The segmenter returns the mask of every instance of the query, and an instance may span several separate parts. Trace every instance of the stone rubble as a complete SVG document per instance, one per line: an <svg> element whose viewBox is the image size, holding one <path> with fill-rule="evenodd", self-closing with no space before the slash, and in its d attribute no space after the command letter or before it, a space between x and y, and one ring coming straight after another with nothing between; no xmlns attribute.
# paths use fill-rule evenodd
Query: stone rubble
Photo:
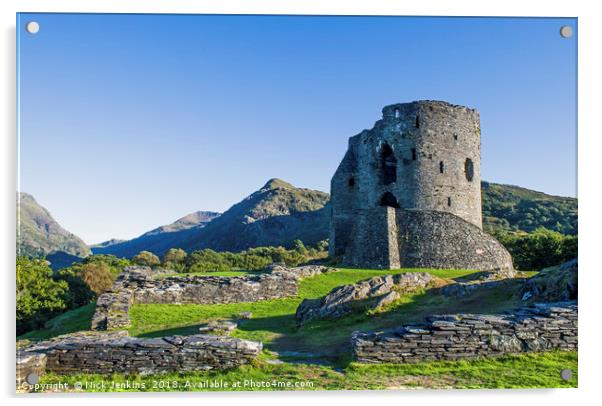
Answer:
<svg viewBox="0 0 602 406"><path fill-rule="evenodd" d="M334 288L326 296L316 299L306 299L297 307L296 316L297 324L302 325L314 319L333 318L341 317L352 312L358 308L365 310L376 310L400 298L400 293L407 293L432 286L436 283L436 278L426 272L411 272L402 274L378 276L355 283Z"/></svg>
<svg viewBox="0 0 602 406"><path fill-rule="evenodd" d="M557 266L543 269L539 273L528 279L520 293L520 296L523 301L561 301L576 300L578 293L578 260L574 259Z"/></svg>
<svg viewBox="0 0 602 406"><path fill-rule="evenodd" d="M535 305L518 309L508 314L491 315L479 314L459 314L431 316L428 323L404 326L397 329L381 332L353 332L352 337L353 356L356 361L366 363L411 363L423 361L468 359L486 356L557 349L566 350L577 350L578 334L577 328L578 310L576 302L560 302Z"/></svg>
<svg viewBox="0 0 602 406"><path fill-rule="evenodd" d="M218 320L214 320L204 325L199 328L199 332L203 334L210 334L223 335L228 334L234 330L238 327L237 323L231 320L225 320L222 319Z"/></svg>

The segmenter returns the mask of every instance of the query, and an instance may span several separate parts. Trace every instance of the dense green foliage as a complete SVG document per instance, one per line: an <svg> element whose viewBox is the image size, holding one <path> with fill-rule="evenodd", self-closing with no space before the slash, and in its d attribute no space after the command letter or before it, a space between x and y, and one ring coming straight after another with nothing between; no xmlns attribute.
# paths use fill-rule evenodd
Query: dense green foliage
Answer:
<svg viewBox="0 0 602 406"><path fill-rule="evenodd" d="M130 264L129 260L117 258L111 255L94 255L86 258L81 262L72 265L57 272L53 272L45 259L32 259L24 257L18 257L16 266L17 274L17 335L22 334L33 329L40 328L46 321L68 309L72 309L87 305L105 291L111 287L116 277L124 267Z"/></svg>
<svg viewBox="0 0 602 406"><path fill-rule="evenodd" d="M177 248L171 248L164 254L162 263L165 268L172 269L178 271L183 271L185 267L185 262L187 254L184 250Z"/></svg>
<svg viewBox="0 0 602 406"><path fill-rule="evenodd" d="M313 259L325 258L327 255L327 242L321 241L313 247L306 247L301 240L294 240L292 249L287 249L283 247L262 247L252 248L238 253L226 252L218 252L208 249L194 251L185 257L184 262L183 272L189 272L194 273L198 272L246 270L260 270L272 263L283 263L290 266L295 266ZM163 265L167 267L168 263Z"/></svg>
<svg viewBox="0 0 602 406"><path fill-rule="evenodd" d="M524 271L529 271L540 270L547 267L557 265L577 257L578 251L578 237L575 235L564 235L558 232L549 230L544 228L540 228L530 233L498 233L496 236L501 243L506 247L512 256L515 268Z"/></svg>
<svg viewBox="0 0 602 406"><path fill-rule="evenodd" d="M542 227L565 234L578 234L577 215L578 200L574 198L553 196L523 188L513 186L482 182L482 204L484 229L491 233L498 234L503 231L510 232L522 231L531 232Z"/></svg>
<svg viewBox="0 0 602 406"><path fill-rule="evenodd" d="M69 288L64 297L69 309L85 305L94 300L102 293L110 288L118 274L122 271L124 267L132 264L126 259L120 258L110 255L91 255L83 260L81 263L75 263L68 267L62 269L55 274L55 279L62 280L68 283Z"/></svg>
<svg viewBox="0 0 602 406"><path fill-rule="evenodd" d="M25 257L18 257L16 263L16 322L17 334L33 329L38 328L46 321L67 307L64 300L64 296L68 288L67 283L63 281L55 281L52 277L52 271L44 259L29 259Z"/></svg>
<svg viewBox="0 0 602 406"><path fill-rule="evenodd" d="M132 263L143 266L149 266L151 267L159 265L161 262L158 256L148 251L142 251L136 255L132 259Z"/></svg>

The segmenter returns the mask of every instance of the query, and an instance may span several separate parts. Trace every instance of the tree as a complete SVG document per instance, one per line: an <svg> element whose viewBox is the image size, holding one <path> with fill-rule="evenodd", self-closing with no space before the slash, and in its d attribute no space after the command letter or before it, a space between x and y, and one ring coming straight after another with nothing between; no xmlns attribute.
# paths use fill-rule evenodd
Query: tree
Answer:
<svg viewBox="0 0 602 406"><path fill-rule="evenodd" d="M132 262L138 265L145 266L149 266L151 267L156 266L161 264L160 259L154 254L148 251L142 251L132 258Z"/></svg>
<svg viewBox="0 0 602 406"><path fill-rule="evenodd" d="M171 268L177 270L183 270L185 262L187 255L185 251L181 249L177 248L171 248L164 254L163 261L163 266L167 268Z"/></svg>
<svg viewBox="0 0 602 406"><path fill-rule="evenodd" d="M293 241L293 250L297 252L302 255L307 255L308 251L303 242L303 241L297 239Z"/></svg>
<svg viewBox="0 0 602 406"><path fill-rule="evenodd" d="M30 259L23 257L18 257L16 263L16 314L17 334L21 334L29 330L37 328L60 311L67 308L63 298L68 288L67 283L63 281L55 281L52 276L52 272L45 259Z"/></svg>
<svg viewBox="0 0 602 406"><path fill-rule="evenodd" d="M88 263L81 266L79 273L81 278L95 294L97 296L110 289L113 283L114 279L112 276L110 267L106 264L101 262L95 263Z"/></svg>

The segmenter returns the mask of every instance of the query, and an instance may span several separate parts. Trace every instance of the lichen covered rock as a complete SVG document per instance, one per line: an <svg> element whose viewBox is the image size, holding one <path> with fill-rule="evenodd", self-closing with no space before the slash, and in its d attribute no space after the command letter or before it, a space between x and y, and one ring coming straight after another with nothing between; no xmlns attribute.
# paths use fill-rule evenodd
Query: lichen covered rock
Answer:
<svg viewBox="0 0 602 406"><path fill-rule="evenodd" d="M417 272L375 277L352 284L341 286L333 289L326 296L316 299L305 299L298 307L296 313L297 324L301 325L315 319L328 318L337 318L355 311L376 310L400 298L400 294L407 293L435 285L436 278L426 272Z"/></svg>
<svg viewBox="0 0 602 406"><path fill-rule="evenodd" d="M521 291L520 296L523 301L559 301L576 300L578 293L578 260L574 259L558 266L550 267L544 269L536 275L527 280L524 287Z"/></svg>

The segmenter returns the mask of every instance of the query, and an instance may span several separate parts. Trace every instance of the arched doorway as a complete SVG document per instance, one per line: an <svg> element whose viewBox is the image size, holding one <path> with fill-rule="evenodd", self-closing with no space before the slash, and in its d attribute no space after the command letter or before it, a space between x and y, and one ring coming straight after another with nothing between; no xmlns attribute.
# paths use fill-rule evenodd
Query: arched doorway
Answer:
<svg viewBox="0 0 602 406"><path fill-rule="evenodd" d="M398 208L400 208L400 206L395 196L390 192L385 192L382 196L379 203L381 207L382 206Z"/></svg>

